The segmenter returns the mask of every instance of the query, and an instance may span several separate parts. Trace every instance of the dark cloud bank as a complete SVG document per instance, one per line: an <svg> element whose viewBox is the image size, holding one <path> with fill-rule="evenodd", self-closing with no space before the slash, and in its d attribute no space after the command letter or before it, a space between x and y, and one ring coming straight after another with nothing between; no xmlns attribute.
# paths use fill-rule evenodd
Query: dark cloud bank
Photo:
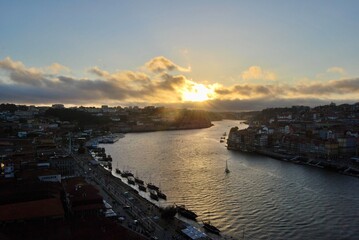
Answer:
<svg viewBox="0 0 359 240"><path fill-rule="evenodd" d="M101 104L120 105L126 105L135 104L143 106L150 105L156 105L178 107L197 108L220 111L227 110L235 111L248 110L258 110L270 107L280 107L296 105L302 105L313 106L327 104L333 101L340 103L352 103L359 100L355 99L337 100L342 98L335 99L333 95L337 96L351 94L351 95L359 93L359 78L336 80L326 82L290 85L271 85L239 84L228 87L220 86L215 89L216 99L200 103L182 102L179 89L186 87L191 81L181 74L173 74L172 71L181 72L186 72L190 69L183 68L163 57L157 57L144 64L148 72L140 72L126 71L111 74L97 67L93 67L88 71L94 75L95 79L80 79L67 76L50 74L40 69L28 68L20 62L13 61L10 57L0 61L0 102L7 102L31 104L47 104L58 103L84 105L97 105Z"/></svg>

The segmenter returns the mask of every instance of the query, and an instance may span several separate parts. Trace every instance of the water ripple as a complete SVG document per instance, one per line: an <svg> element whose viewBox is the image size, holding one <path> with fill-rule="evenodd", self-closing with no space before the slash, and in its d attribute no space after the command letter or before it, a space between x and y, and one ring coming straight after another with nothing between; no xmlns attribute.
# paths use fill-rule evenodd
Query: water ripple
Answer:
<svg viewBox="0 0 359 240"><path fill-rule="evenodd" d="M103 145L108 153L113 157L113 166L124 167L138 172L143 180L159 184L168 197L168 203L184 204L199 215L198 220L208 220L221 229L223 233L241 240L244 233L246 239L359 239L359 183L357 179L328 172L319 169L282 162L265 157L229 151L218 141L224 132L229 132L229 126L233 126L239 122L228 121L216 122L214 127L208 129L134 134L128 134L113 145ZM227 176L224 172L226 159L231 171Z"/></svg>

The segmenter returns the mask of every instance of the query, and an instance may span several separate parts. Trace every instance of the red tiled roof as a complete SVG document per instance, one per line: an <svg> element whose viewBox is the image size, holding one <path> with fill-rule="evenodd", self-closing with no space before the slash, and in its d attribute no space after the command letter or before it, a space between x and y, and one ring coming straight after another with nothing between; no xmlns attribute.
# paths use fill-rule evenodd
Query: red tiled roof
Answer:
<svg viewBox="0 0 359 240"><path fill-rule="evenodd" d="M0 205L13 203L33 201L42 199L46 199L55 197L60 198L60 194L62 187L60 183L56 182L51 182L29 181L19 181L21 182L13 181L0 181Z"/></svg>
<svg viewBox="0 0 359 240"><path fill-rule="evenodd" d="M92 239L111 240L115 239L138 240L142 240L149 239L133 231L115 223L114 221L107 219L103 217L87 217L84 219L77 219L73 226L77 226L72 228L72 240L79 239Z"/></svg>
<svg viewBox="0 0 359 240"><path fill-rule="evenodd" d="M47 217L64 217L64 210L62 204L60 200L55 198L46 199L42 200L26 202L12 204L0 205L0 221L22 220L38 218Z"/></svg>

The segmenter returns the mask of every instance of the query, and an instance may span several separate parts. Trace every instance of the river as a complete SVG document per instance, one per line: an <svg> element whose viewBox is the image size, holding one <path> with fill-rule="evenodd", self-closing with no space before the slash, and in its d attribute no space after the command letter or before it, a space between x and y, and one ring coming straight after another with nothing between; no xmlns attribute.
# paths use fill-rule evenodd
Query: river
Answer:
<svg viewBox="0 0 359 240"><path fill-rule="evenodd" d="M139 133L129 133L114 144L102 145L113 158L113 171L117 168L130 170L147 182L151 181L160 186L163 192L168 196L167 203L184 204L199 215L198 220L209 220L225 234L241 240L243 235L248 239L359 239L359 179L311 167L279 161L268 157L231 151L226 150L225 144L219 141L224 132L228 134L231 127L246 128L239 121L225 120L215 122L213 127L204 129ZM228 160L229 174L224 173L226 160Z"/></svg>

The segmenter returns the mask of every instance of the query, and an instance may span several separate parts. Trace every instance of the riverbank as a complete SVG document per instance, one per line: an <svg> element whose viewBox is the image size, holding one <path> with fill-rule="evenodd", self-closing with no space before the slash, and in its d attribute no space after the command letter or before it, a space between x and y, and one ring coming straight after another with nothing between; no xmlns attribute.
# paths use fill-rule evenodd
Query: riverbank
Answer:
<svg viewBox="0 0 359 240"><path fill-rule="evenodd" d="M347 165L339 163L333 160L329 160L312 157L306 157L297 155L293 155L284 153L280 153L270 150L272 149L266 149L262 148L260 149L256 149L252 152L259 155L266 156L282 161L288 162L301 165L305 165L339 173L345 175L354 177L359 178L359 168L352 164L351 165ZM230 150L241 151L231 148L227 149Z"/></svg>
<svg viewBox="0 0 359 240"><path fill-rule="evenodd" d="M202 129L211 127L214 125L211 123L202 123L198 124L194 123L195 124L189 124L178 126L167 126L163 125L159 126L145 125L137 125L120 129L121 132L126 133L134 133L149 132L166 131L185 130Z"/></svg>
<svg viewBox="0 0 359 240"><path fill-rule="evenodd" d="M174 205L172 201L168 202L160 198L157 200L152 199L149 193L149 188L146 192L140 191L139 184L136 183L131 185L128 177L123 177L120 173L129 173L131 168L132 173L136 173L131 179L136 177L140 180L137 176L137 171L136 169L127 167L120 169L116 163L117 159L113 159L112 166L114 171L110 171L105 167L100 165L90 168L102 168L105 175L104 179L109 179L104 186L107 192L109 181L114 182L109 185L118 185L117 184L123 185L124 190L121 192L125 194L126 205L132 209L136 209L138 204L141 205L147 205L147 209L151 209L154 214L151 217L163 228L157 236L164 234L168 238L158 238L161 239L172 239L172 236L167 233L163 233L163 231L172 233L172 235L178 237L174 239L183 239L182 230L188 227L194 227L198 229L197 232L201 231L207 235L209 239L219 240L220 239L231 239L231 237L226 234L215 236L211 233L206 232L202 227L201 222L193 222L183 218L177 214L175 218L171 220L166 220L161 218L162 210L165 207ZM122 143L118 142L114 144L101 145L101 148L107 146L111 148ZM142 216L140 217L135 217L135 220L146 218L147 217ZM110 186L110 192L113 188ZM102 181L100 177L98 181ZM148 177L147 179L147 183L152 181L148 181ZM142 184L146 187L146 183Z"/></svg>
<svg viewBox="0 0 359 240"><path fill-rule="evenodd" d="M231 238L225 235L221 236L213 236L201 230L201 226L196 222L191 223L182 219L176 215L173 219L162 219L161 215L164 207L169 207L173 205L161 199L153 200L149 193L149 187L145 193L139 190L137 182L133 186L129 182L129 178L121 176L121 173L130 172L125 170L121 170L116 167L113 171L100 162L96 161L91 154L84 154L88 167L91 171L88 172L90 175L89 179L97 185L105 195L111 198L110 202L125 209L130 216L132 220L127 222L127 224L133 225L133 222L137 222L136 229L141 233L151 233L159 239L187 239L184 233L187 228L192 229L196 229L197 233L201 233L204 237L200 238L204 240L209 239L217 240L222 239L229 239ZM87 144L88 145L102 137L90 140ZM133 178L136 180L141 180L133 176Z"/></svg>
<svg viewBox="0 0 359 240"><path fill-rule="evenodd" d="M168 223L160 218L161 211L159 207L143 198L129 186L114 176L113 176L111 172L99 165L91 165L91 156L86 154L82 155L72 155L79 166L81 175L85 176L87 181L97 187L104 199L113 205L121 223L125 226L135 231L148 237L156 237L159 239L174 239L185 240L185 238L177 232L178 228L183 226L186 224L175 218Z"/></svg>
<svg viewBox="0 0 359 240"><path fill-rule="evenodd" d="M104 144L108 143L109 144L115 143L116 142L120 139L126 136L122 133L110 133L112 134L103 135L96 137L95 137L90 140L86 142L85 146L88 148L96 148L99 143Z"/></svg>

